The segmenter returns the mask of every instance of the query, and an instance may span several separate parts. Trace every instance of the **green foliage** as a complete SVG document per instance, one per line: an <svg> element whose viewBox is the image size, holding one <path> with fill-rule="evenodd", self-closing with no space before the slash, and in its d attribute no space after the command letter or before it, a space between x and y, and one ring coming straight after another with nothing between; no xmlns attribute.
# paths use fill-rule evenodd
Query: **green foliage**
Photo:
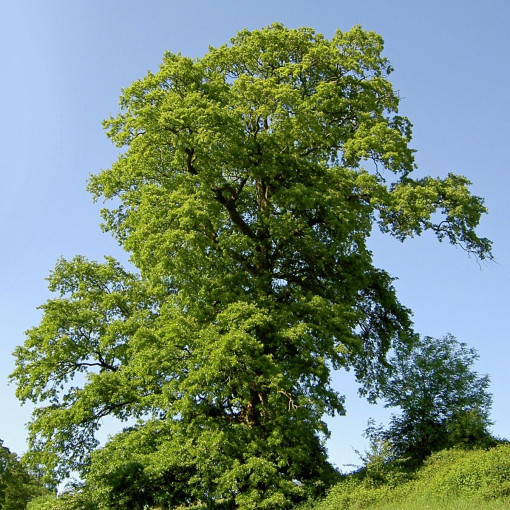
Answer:
<svg viewBox="0 0 510 510"><path fill-rule="evenodd" d="M0 508L4 510L24 510L28 502L35 497L48 493L48 491L36 477L31 475L24 465L20 461L16 455L3 445L3 441L0 440Z"/></svg>
<svg viewBox="0 0 510 510"><path fill-rule="evenodd" d="M488 450L478 449L472 450L450 449L433 454L420 469L414 472L403 468L403 463L390 463L385 465L385 479L372 476L369 470L364 470L346 477L330 491L327 498L316 506L317 510L366 509L428 508L418 506L426 501L430 508L463 508L456 505L463 501L471 501L471 505L465 508L485 508L484 502L507 497L505 505L510 502L510 445L503 444ZM497 504L494 508L504 508L508 506Z"/></svg>
<svg viewBox="0 0 510 510"><path fill-rule="evenodd" d="M494 500L489 500L485 501L477 499L462 498L454 496L445 498L427 495L423 496L410 495L407 499L391 502L382 502L369 506L370 510L508 510L509 499L505 497Z"/></svg>
<svg viewBox="0 0 510 510"><path fill-rule="evenodd" d="M69 261L60 260L49 279L50 290L60 293L60 298L49 300L42 308L44 313L41 325L28 331L25 344L16 348L15 354L19 360L13 376L18 382L17 395L22 401L46 402L35 411L33 421L29 426L31 449L27 456L33 465L45 465L50 469L60 466L55 472L56 479L68 476L71 469L80 469L84 462L84 453L97 446L94 434L102 417L109 415L124 419L139 412L147 388L141 388L128 372L117 370L132 357L131 349L136 348L136 334L151 318L154 298L147 298L137 277L128 273L109 257L104 264L89 262L81 256ZM79 378L85 383L82 388L72 382Z"/></svg>
<svg viewBox="0 0 510 510"><path fill-rule="evenodd" d="M57 496L55 493L36 498L30 502L26 508L29 510L94 510L97 508L88 495L79 491L74 491L70 492L65 492Z"/></svg>
<svg viewBox="0 0 510 510"><path fill-rule="evenodd" d="M457 495L467 497L478 497L487 499L510 496L510 445L505 444L486 450L465 451L456 449L439 452L431 456L420 473L420 483L424 490L428 490L438 495Z"/></svg>
<svg viewBox="0 0 510 510"><path fill-rule="evenodd" d="M160 421L145 422L144 427L134 427L125 430L111 439L103 449L94 452L87 478L87 489L92 494L97 508L118 508L143 509L147 505L165 508L173 507L185 501L188 494L188 482L194 478L198 479L198 474L192 458L187 459L178 454L183 450L171 435L172 430ZM186 441L186 437L180 437L178 441ZM205 482L208 473L202 473Z"/></svg>
<svg viewBox="0 0 510 510"><path fill-rule="evenodd" d="M411 122L398 114L399 99L387 78L392 68L384 56L382 37L357 27L347 32L338 31L329 41L309 28L288 29L277 23L259 31L242 31L227 45L212 49L200 60L167 53L158 72L149 74L122 91L119 114L104 123L110 140L124 150L112 167L90 178L89 188L96 199L111 200L103 211L104 225L130 254L135 271L131 274L110 258L101 264L79 257L58 263L50 278L50 289L58 294L44 305L42 323L28 332L25 344L15 350L17 397L37 404L29 427L32 464L45 466L56 481L76 469L87 478L88 489L102 508L185 505L203 502L212 507L285 508L320 493L338 476L327 460L324 439L329 435L322 416L344 412L343 398L330 384L331 369L354 369L364 392L373 397L387 374L386 352L410 341L410 312L397 300L390 275L374 266L366 241L374 225L401 240L427 229L483 259L491 257L489 242L474 231L485 209L481 198L471 195L465 177L412 179ZM138 421L97 451L96 431L105 415Z"/></svg>
<svg viewBox="0 0 510 510"><path fill-rule="evenodd" d="M473 371L472 367L478 356L475 350L457 341L451 334L441 339L425 337L396 351L389 361L394 370L391 376L382 386L381 391L387 403L387 407L399 407L402 411L400 415L394 415L387 430L369 430L368 435L374 439L386 441L390 444L395 457L408 456L419 462L428 456L431 452L454 446L490 446L495 444L487 429L490 425L489 414L492 398L488 391L489 379L487 375L482 376Z"/></svg>

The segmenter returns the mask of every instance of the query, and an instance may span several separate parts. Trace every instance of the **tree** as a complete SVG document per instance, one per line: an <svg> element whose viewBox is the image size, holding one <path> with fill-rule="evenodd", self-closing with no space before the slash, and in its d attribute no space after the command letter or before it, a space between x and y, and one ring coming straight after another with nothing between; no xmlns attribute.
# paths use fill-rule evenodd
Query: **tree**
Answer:
<svg viewBox="0 0 510 510"><path fill-rule="evenodd" d="M4 510L24 510L27 504L32 498L46 494L49 492L35 476L32 476L19 460L16 454L12 453L7 447L3 446L3 441L0 440L0 507Z"/></svg>
<svg viewBox="0 0 510 510"><path fill-rule="evenodd" d="M44 304L41 324L28 332L26 343L15 350L17 397L38 404L29 428L33 462L44 464L58 479L73 469L89 472L98 492L102 481L123 488L122 476L164 480L160 494L147 494L147 502L157 497L169 506L200 501L249 508L284 508L315 490L322 490L335 476L322 441L329 434L322 416L344 412L343 397L329 384L332 369L354 369L365 393L372 397L387 373L386 353L407 343L411 328L410 311L397 300L389 273L374 266L366 241L374 224L402 241L427 229L483 259L491 257L489 241L474 231L485 209L481 198L469 194L469 181L461 176L411 178L414 166L410 122L398 114L399 99L387 78L391 70L380 36L357 27L327 39L308 28L291 29L276 24L258 31L243 30L227 45L212 49L200 60L166 52L161 68L123 90L120 113L104 122L109 138L124 151L111 168L91 177L88 188L96 199L110 200L112 206L103 210L104 226L129 253L135 269L131 274L110 258L102 264L81 258L60 261L50 278L50 289L60 295ZM106 415L139 421L96 452L94 433ZM100 476L101 469L125 470L117 455L127 455L134 471ZM178 473L187 473L187 485L181 489ZM148 491L140 489L134 500L139 503Z"/></svg>
<svg viewBox="0 0 510 510"><path fill-rule="evenodd" d="M395 371L381 389L386 402L386 407L399 407L402 414L393 416L388 430L372 428L372 434L368 434L372 439L376 437L391 444L392 456L408 456L419 463L432 452L457 445L461 445L465 447L496 444L487 430L491 424L489 417L492 398L488 390L490 381L488 375L480 375L473 370L473 364L478 358L476 351L457 341L453 336L448 335L441 339L426 337L419 339L415 345L407 345L396 351L389 361Z"/></svg>

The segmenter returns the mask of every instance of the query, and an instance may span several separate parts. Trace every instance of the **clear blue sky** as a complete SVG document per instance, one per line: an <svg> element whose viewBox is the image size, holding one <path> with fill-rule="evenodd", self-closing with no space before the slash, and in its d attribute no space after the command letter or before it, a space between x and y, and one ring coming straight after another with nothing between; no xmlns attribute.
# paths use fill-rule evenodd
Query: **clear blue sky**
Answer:
<svg viewBox="0 0 510 510"><path fill-rule="evenodd" d="M85 190L86 176L110 165L117 154L104 135L99 122L116 111L120 89L157 67L165 50L193 56L203 56L208 46L224 44L241 28L255 29L279 20L290 27L310 26L330 37L336 28L346 30L356 24L381 33L386 42L386 53L395 68L392 80L402 97L401 112L412 120L419 173L443 177L449 172L461 173L473 181L472 192L485 197L489 211L479 231L494 241L495 264L481 265L461 251L427 236L402 244L375 234L372 245L377 263L399 279L396 284L402 302L413 309L416 329L424 335L441 336L449 332L477 349L481 357L476 369L492 377L494 433L510 437L510 347L507 330L510 277L509 208L507 196L510 185L510 101L508 91L510 80L510 3L506 0L473 1L465 0L414 2L407 0L223 1L101 0L1 2L0 13L1 90L0 155L1 186L0 215L0 359L1 389L0 439L18 454L26 449L24 425L31 411L20 407L6 378L13 368L13 348L24 341L24 331L39 322L38 306L49 297L44 279L59 257L83 254L91 258L120 253L115 243L99 230L98 210ZM339 388L347 394L347 416L331 420L330 458L339 466L358 461L352 448L364 448L361 434L370 415L382 421L388 414L359 400L350 376L340 375L335 378Z"/></svg>

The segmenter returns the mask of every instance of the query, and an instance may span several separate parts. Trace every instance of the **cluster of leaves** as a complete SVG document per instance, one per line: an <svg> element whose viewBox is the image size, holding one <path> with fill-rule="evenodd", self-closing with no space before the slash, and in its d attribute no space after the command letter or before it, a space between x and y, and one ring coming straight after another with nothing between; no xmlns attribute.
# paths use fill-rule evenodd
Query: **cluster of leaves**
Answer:
<svg viewBox="0 0 510 510"><path fill-rule="evenodd" d="M397 299L389 273L376 267L366 243L374 225L401 240L429 230L483 259L491 257L490 242L475 231L485 209L482 199L471 194L464 176L412 179L411 122L398 114L399 98L388 79L392 67L383 55L382 37L357 27L347 32L337 31L330 41L308 28L290 30L277 23L259 31L242 31L227 45L212 49L200 60L167 53L159 70L123 90L120 113L104 122L109 138L124 151L110 168L92 177L88 187L96 199L110 200L111 208L103 209L104 226L129 254L136 271L129 272L111 258L100 264L81 257L59 261L50 278L50 289L58 294L44 305L42 323L29 331L24 345L15 349L17 397L37 405L29 426L30 462L44 466L55 481L76 470L84 477L100 508L137 507L156 504L166 507L195 504L251 508L284 508L321 491L338 476L328 462L323 440L329 435L322 416L344 412L343 397L331 384L332 369L354 369L364 394L375 396L388 374L386 355L391 348L399 349L412 338L410 312ZM95 434L105 416L136 422L99 449Z"/></svg>

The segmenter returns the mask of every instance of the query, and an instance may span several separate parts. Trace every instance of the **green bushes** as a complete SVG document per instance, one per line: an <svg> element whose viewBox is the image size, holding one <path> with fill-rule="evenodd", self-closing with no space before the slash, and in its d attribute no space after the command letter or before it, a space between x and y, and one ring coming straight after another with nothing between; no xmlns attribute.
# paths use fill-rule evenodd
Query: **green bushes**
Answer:
<svg viewBox="0 0 510 510"><path fill-rule="evenodd" d="M444 498L429 496L413 496L412 498L404 499L399 501L387 503L380 503L373 507L369 507L373 510L508 510L508 498L501 498L497 500L489 500L485 501L476 499L470 499L455 497Z"/></svg>
<svg viewBox="0 0 510 510"><path fill-rule="evenodd" d="M431 457L419 473L418 481L422 490L438 495L454 495L484 499L490 499L505 496L510 496L510 445L506 444L487 450L468 451L456 450L448 450L439 452Z"/></svg>
<svg viewBox="0 0 510 510"><path fill-rule="evenodd" d="M444 450L432 455L418 471L406 470L405 464L395 462L380 466L374 471L374 466L368 466L362 470L346 477L330 491L327 498L316 506L316 510L344 510L372 508L412 508L413 501L452 501L457 499L482 501L510 497L510 444L502 444L488 450L462 450L458 449ZM436 507L431 503L431 508L442 508L440 503Z"/></svg>
<svg viewBox="0 0 510 510"><path fill-rule="evenodd" d="M28 503L27 510L96 510L97 507L95 506L88 496L80 492L76 492L74 493L64 493L58 496L55 494L51 494L37 498Z"/></svg>

